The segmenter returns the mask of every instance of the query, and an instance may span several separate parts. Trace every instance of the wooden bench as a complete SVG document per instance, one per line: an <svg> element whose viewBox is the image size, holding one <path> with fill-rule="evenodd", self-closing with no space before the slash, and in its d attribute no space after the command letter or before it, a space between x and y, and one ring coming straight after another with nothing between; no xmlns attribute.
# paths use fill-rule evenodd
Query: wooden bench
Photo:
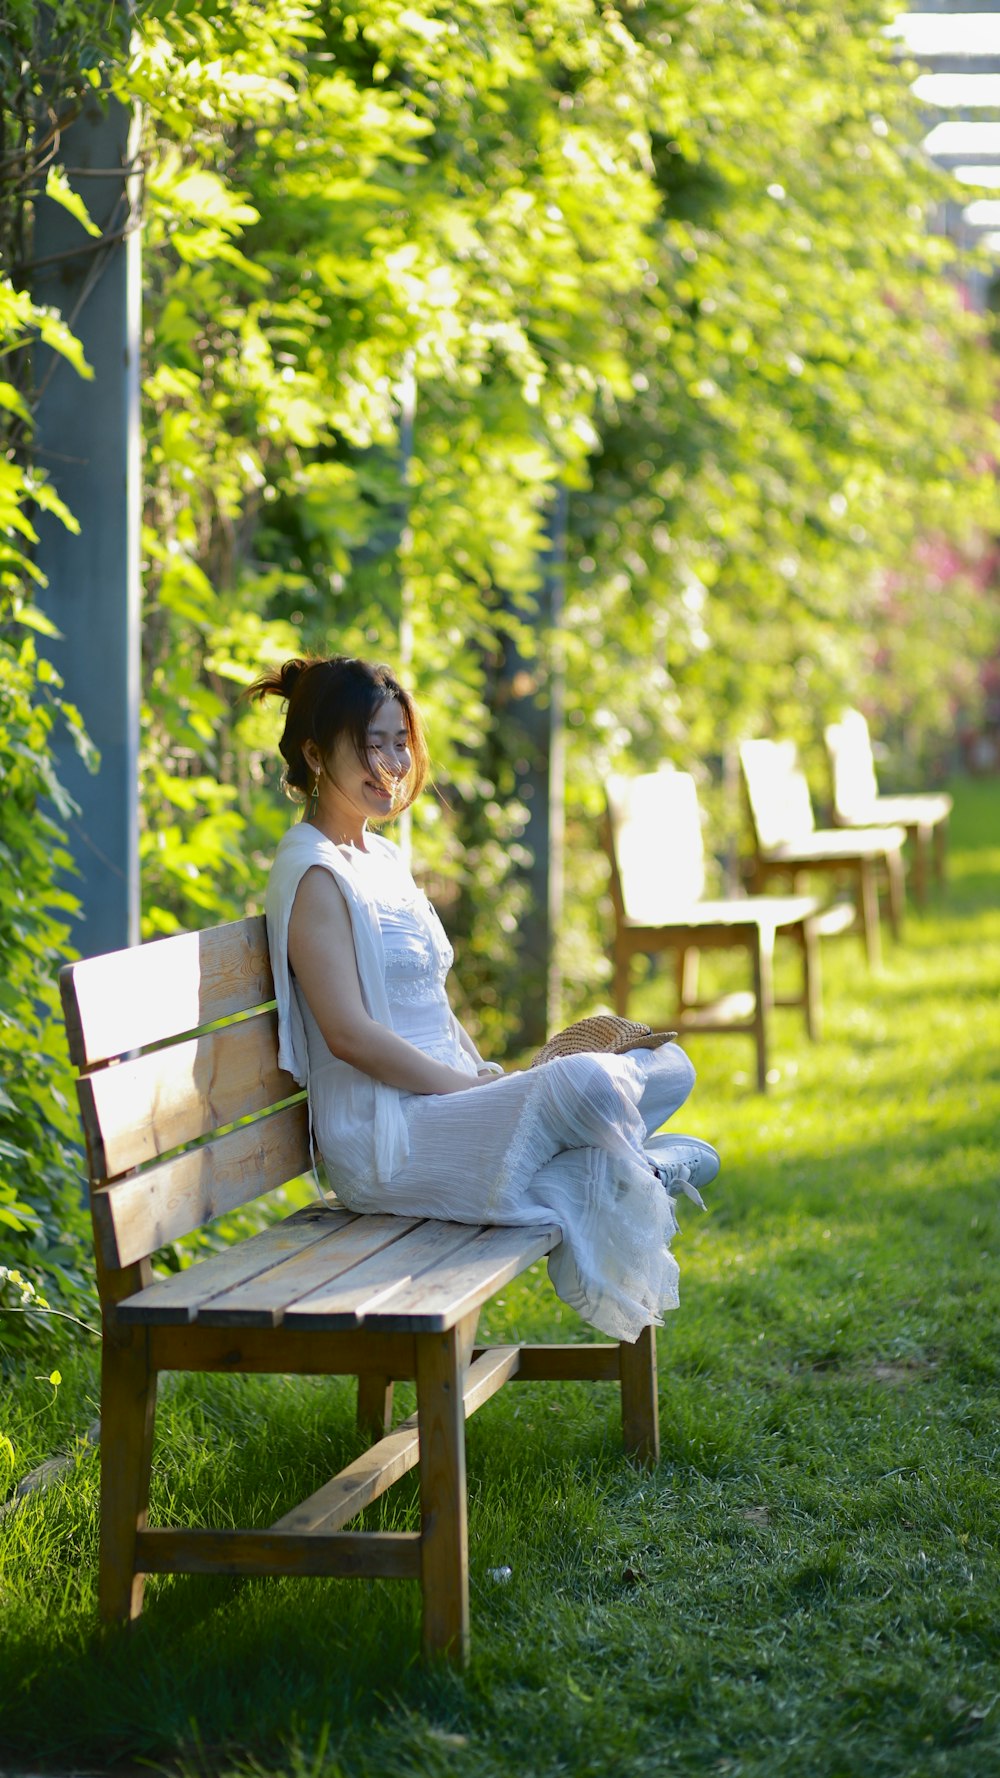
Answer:
<svg viewBox="0 0 1000 1778"><path fill-rule="evenodd" d="M318 1202L183 1270L155 1277L150 1260L158 1249L310 1170L306 1097L277 1065L277 1024L264 920L259 917L75 963L60 975L87 1147L97 1269L103 1323L99 1609L105 1620L133 1620L141 1610L145 1574L168 1572L401 1577L421 1582L424 1652L463 1663L470 1644L464 1420L509 1380L576 1379L615 1381L621 1389L625 1446L644 1465L659 1457L655 1341L650 1328L633 1344L475 1347L479 1309L502 1287L558 1244L558 1229L478 1226L382 1215L358 1215ZM157 1375L162 1371L356 1375L358 1421L375 1442L338 1475L268 1527L221 1529L147 1525ZM420 1531L373 1532L345 1529L360 1511L420 1461ZM392 1428L393 1381L416 1379L417 1412Z"/></svg>

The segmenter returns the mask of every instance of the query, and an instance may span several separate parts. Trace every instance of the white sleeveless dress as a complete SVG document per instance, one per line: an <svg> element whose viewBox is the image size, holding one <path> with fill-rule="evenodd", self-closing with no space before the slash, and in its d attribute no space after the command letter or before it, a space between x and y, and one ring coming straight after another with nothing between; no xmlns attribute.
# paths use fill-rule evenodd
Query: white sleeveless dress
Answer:
<svg viewBox="0 0 1000 1778"><path fill-rule="evenodd" d="M689 1059L675 1044L621 1056L576 1054L463 1093L421 1096L384 1085L332 1056L287 964L288 925L298 884L307 869L319 865L335 876L350 910L363 997L369 1014L432 1057L473 1076L484 1064L465 1048L445 990L453 953L438 917L391 842L369 832L364 849L335 846L305 822L286 833L276 854L267 892L268 933L278 1009L281 1064L308 1087L314 1137L338 1201L357 1211L383 1211L473 1223L558 1224L563 1240L549 1257L549 1274L558 1295L608 1336L629 1340L677 1304L677 1266L668 1246L676 1230L672 1202L653 1173L642 1144L685 1100L695 1077Z"/></svg>

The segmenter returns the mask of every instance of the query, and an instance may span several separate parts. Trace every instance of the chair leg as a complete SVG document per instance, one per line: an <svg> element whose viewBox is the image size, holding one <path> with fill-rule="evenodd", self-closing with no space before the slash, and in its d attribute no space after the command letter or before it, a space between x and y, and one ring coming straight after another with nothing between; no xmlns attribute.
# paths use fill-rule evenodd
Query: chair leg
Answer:
<svg viewBox="0 0 1000 1778"><path fill-rule="evenodd" d="M626 1452L645 1467L651 1467L658 1462L660 1454L655 1329L651 1326L642 1330L634 1344L620 1344L620 1370L622 1401L623 1441Z"/></svg>
<svg viewBox="0 0 1000 1778"><path fill-rule="evenodd" d="M943 885L945 880L948 838L948 819L946 818L937 824L934 830L934 866L936 879L939 885Z"/></svg>
<svg viewBox="0 0 1000 1778"><path fill-rule="evenodd" d="M614 957L614 976L613 989L615 1009L618 1016L627 1016L630 991L631 963L631 953L622 943L616 943Z"/></svg>
<svg viewBox="0 0 1000 1778"><path fill-rule="evenodd" d="M136 1619L141 1613L145 1575L135 1573L136 1534L146 1526L156 1395L156 1373L150 1370L147 1333L142 1329L117 1329L105 1332L102 1357L101 1440L101 1505L98 1608L102 1621L125 1622Z"/></svg>
<svg viewBox="0 0 1000 1778"><path fill-rule="evenodd" d="M822 1033L822 1007L821 970L819 942L814 923L809 917L802 921L800 932L803 957L803 988L805 1021L807 1034L812 1041L818 1041Z"/></svg>
<svg viewBox="0 0 1000 1778"><path fill-rule="evenodd" d="M912 880L914 903L921 908L926 907L927 898L928 870L931 852L931 831L926 825L918 823L908 828L908 836L912 842L913 863Z"/></svg>
<svg viewBox="0 0 1000 1778"><path fill-rule="evenodd" d="M416 1371L420 1460L421 1528L421 1565L423 1608L423 1650L426 1658L445 1657L459 1667L466 1665L469 1652L469 1593L465 1448L464 1375L470 1357L477 1316L472 1316L446 1333L416 1336Z"/></svg>
<svg viewBox="0 0 1000 1778"><path fill-rule="evenodd" d="M371 1373L361 1373L358 1378L357 1421L359 1429L373 1440L379 1439L391 1430L393 1405L393 1381L387 1376Z"/></svg>
<svg viewBox="0 0 1000 1778"><path fill-rule="evenodd" d="M876 972L881 966L881 942L875 860L865 858L858 861L858 897L862 936L869 968Z"/></svg>
<svg viewBox="0 0 1000 1778"><path fill-rule="evenodd" d="M893 937L897 942L902 938L905 913L905 864L902 847L887 854L886 863L888 879L890 924Z"/></svg>
<svg viewBox="0 0 1000 1778"><path fill-rule="evenodd" d="M700 958L699 949L695 946L681 946L678 950L676 958L676 989L678 1001L678 1008L680 1012L697 1005Z"/></svg>
<svg viewBox="0 0 1000 1778"><path fill-rule="evenodd" d="M754 1001L753 1029L756 1053L757 1091L765 1093L767 1088L769 1026L773 1004L773 956L774 934L772 930L758 931L751 945Z"/></svg>

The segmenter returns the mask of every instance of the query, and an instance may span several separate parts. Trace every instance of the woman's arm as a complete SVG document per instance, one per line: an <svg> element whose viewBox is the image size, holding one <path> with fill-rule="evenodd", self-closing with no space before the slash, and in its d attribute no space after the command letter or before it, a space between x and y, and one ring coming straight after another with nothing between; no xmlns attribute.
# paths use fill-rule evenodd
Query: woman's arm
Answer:
<svg viewBox="0 0 1000 1778"><path fill-rule="evenodd" d="M493 1075L473 1077L432 1059L371 1017L364 1008L348 905L331 871L315 865L305 872L297 889L289 926L288 953L294 974L331 1053L377 1079L407 1092L427 1094L453 1093L488 1083Z"/></svg>

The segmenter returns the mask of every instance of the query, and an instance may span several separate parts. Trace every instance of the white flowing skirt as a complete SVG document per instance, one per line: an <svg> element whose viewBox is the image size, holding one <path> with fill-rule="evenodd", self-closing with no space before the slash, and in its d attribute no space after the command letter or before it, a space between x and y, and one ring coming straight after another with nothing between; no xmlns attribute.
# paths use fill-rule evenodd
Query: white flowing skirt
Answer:
<svg viewBox="0 0 1000 1778"><path fill-rule="evenodd" d="M642 1144L686 1099L694 1080L694 1070L684 1051L669 1043L654 1051L636 1050L622 1056L579 1053L456 1095L403 1095L409 1137L409 1159L390 1179L368 1190L354 1208L461 1221L518 1225L557 1224L563 1237L547 1263L558 1295L609 1337L631 1341L678 1303L678 1269L669 1245L677 1227L672 1202L653 1173Z"/></svg>

